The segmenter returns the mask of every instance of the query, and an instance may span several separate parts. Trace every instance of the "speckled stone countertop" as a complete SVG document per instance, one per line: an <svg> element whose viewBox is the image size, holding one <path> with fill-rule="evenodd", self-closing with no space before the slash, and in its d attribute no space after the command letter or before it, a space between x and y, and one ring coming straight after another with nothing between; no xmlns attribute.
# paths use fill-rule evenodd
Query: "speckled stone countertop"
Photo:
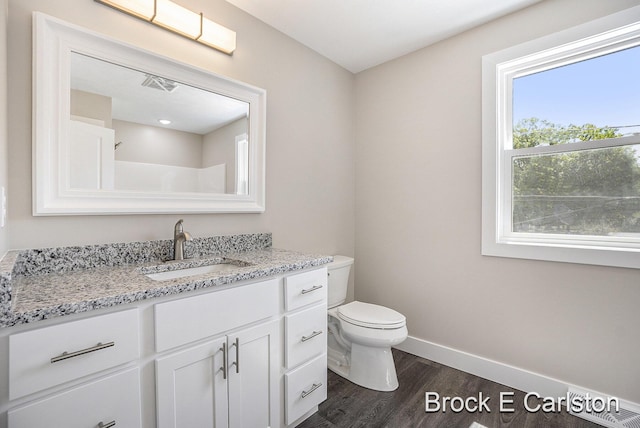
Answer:
<svg viewBox="0 0 640 428"><path fill-rule="evenodd" d="M202 238L187 242L185 249L186 260L178 262L172 260L172 241L168 240L73 247L66 247L8 252L0 262L0 328L134 302L146 299L170 295L252 279L257 279L325 264L332 261L332 256L312 255L271 248L271 234L252 234ZM145 275L162 272L221 263L230 265L223 271L163 280L153 280Z"/></svg>

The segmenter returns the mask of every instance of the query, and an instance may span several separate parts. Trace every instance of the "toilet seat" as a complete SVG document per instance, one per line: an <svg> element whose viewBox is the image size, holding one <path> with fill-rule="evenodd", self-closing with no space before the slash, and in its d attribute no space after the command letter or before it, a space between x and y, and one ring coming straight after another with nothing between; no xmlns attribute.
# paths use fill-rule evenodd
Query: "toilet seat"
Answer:
<svg viewBox="0 0 640 428"><path fill-rule="evenodd" d="M344 305L337 307L337 314L340 319L346 322L357 326L374 329L396 329L405 327L406 323L406 317L398 312L389 308L383 306L355 301Z"/></svg>

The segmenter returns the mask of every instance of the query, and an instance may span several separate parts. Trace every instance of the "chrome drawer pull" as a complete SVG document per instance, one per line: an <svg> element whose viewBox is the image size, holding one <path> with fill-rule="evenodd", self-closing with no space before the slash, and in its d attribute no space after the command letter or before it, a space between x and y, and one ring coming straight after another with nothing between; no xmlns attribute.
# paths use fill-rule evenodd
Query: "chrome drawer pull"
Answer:
<svg viewBox="0 0 640 428"><path fill-rule="evenodd" d="M226 380L227 378L227 353L226 342L222 342L222 348L219 349L222 350L223 354L223 366L218 370L222 370L223 374L223 379Z"/></svg>
<svg viewBox="0 0 640 428"><path fill-rule="evenodd" d="M301 398L305 398L306 397L316 390L322 386L322 383L314 384L316 383L314 383L309 391L303 391L301 395Z"/></svg>
<svg viewBox="0 0 640 428"><path fill-rule="evenodd" d="M303 289L301 292L301 294L306 294L317 290L323 288L323 285L318 285L308 289Z"/></svg>
<svg viewBox="0 0 640 428"><path fill-rule="evenodd" d="M313 331L311 335L307 336L302 336L301 342L305 342L323 333L321 332L323 331Z"/></svg>
<svg viewBox="0 0 640 428"><path fill-rule="evenodd" d="M115 426L116 424L116 420L109 422L105 424L102 422L101 421L98 425L98 428L110 428Z"/></svg>
<svg viewBox="0 0 640 428"><path fill-rule="evenodd" d="M77 351L69 353L64 351L61 355L51 358L51 363L59 362L67 359L72 358L89 353L115 346L115 342L109 342L104 344L100 343L92 347Z"/></svg>
<svg viewBox="0 0 640 428"><path fill-rule="evenodd" d="M239 373L239 337L236 337L235 342L231 344L231 346L235 346L236 350L236 360L235 362L231 364L231 366L235 365L236 369L236 373Z"/></svg>

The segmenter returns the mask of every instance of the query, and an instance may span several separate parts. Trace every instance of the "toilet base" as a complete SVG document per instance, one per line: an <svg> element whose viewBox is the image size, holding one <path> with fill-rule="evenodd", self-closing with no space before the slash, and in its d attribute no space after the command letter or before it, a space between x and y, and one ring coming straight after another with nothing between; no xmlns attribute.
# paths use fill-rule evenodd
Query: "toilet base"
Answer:
<svg viewBox="0 0 640 428"><path fill-rule="evenodd" d="M348 359L348 353L341 349L339 350L333 348L329 346L327 351L327 363L329 370L335 373L344 378L348 378L350 366Z"/></svg>
<svg viewBox="0 0 640 428"><path fill-rule="evenodd" d="M329 348L328 353L328 368L335 373L344 378L360 386L373 390L386 392L396 390L399 385L391 348L379 347L374 348L353 343L351 346L351 351L348 357L336 350Z"/></svg>

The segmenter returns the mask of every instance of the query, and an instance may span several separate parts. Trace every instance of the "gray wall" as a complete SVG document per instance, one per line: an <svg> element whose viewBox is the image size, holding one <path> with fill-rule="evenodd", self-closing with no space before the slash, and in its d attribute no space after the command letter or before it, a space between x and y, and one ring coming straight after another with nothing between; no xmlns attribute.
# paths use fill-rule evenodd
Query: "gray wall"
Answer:
<svg viewBox="0 0 640 428"><path fill-rule="evenodd" d="M176 219L183 217L185 229L195 236L259 232L273 232L274 247L321 253L354 255L354 147L355 129L353 122L354 94L354 76L342 68L222 0L182 0L181 5L199 12L238 32L238 48L231 57L152 25L89 0L10 0L9 55L10 146L9 151L10 199L10 248L22 248L171 238ZM266 212L262 214L242 214L33 217L31 205L31 14L34 9L174 59L267 89L267 151Z"/></svg>
<svg viewBox="0 0 640 428"><path fill-rule="evenodd" d="M87 118L102 121L102 126L108 128L112 128L112 101L111 97L101 95L79 90L71 89L70 94L70 112L71 116L78 116L82 118Z"/></svg>
<svg viewBox="0 0 640 428"><path fill-rule="evenodd" d="M31 10L38 10L197 66L267 89L267 210L265 214L184 216L186 229L196 236L263 231L273 232L275 247L351 255L357 238L356 266L357 299L391 306L407 315L410 334L419 338L631 400L640 403L637 329L640 324L638 274L636 270L484 257L480 256L481 56L640 3L636 0L547 0L535 6L355 76L221 0L182 0L185 6L201 11L238 32L238 49L231 58L90 1L10 0L9 49L9 124L9 162L0 159L0 180L9 163L10 185L10 247L17 248L169 238L177 215L31 217Z"/></svg>
<svg viewBox="0 0 640 428"><path fill-rule="evenodd" d="M640 3L636 0L549 0L357 75L356 82L356 299L388 305L406 315L411 336L640 403L640 376L638 328L640 324L640 287L638 270L486 257L480 256L481 234L481 57L486 54L552 33Z"/></svg>
<svg viewBox="0 0 640 428"><path fill-rule="evenodd" d="M248 132L249 123L247 118L241 118L204 136L202 150L202 166L207 167L224 163L226 166L226 193L235 193L236 150L235 137Z"/></svg>
<svg viewBox="0 0 640 428"><path fill-rule="evenodd" d="M7 36L8 4L7 0L0 0L0 187L4 187L8 190L7 184L8 182L8 164L7 115ZM9 248L8 235L8 226L0 228L0 259Z"/></svg>
<svg viewBox="0 0 640 428"><path fill-rule="evenodd" d="M155 126L151 126L114 119L112 126L115 132L115 143L122 142L115 152L115 160L195 168L202 168L203 135Z"/></svg>

